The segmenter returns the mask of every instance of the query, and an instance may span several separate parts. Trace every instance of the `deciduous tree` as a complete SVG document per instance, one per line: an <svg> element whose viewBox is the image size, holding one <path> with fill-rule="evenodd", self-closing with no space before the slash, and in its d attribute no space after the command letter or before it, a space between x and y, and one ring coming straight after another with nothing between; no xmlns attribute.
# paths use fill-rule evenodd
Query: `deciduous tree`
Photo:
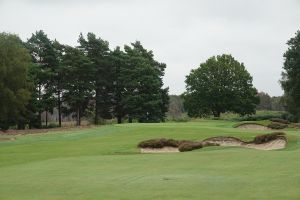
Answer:
<svg viewBox="0 0 300 200"><path fill-rule="evenodd" d="M300 31L297 31L296 35L287 42L288 48L284 55L284 60L285 58L283 69L281 83L282 87L284 90L285 94L285 98L288 111L293 114L299 119L300 117Z"/></svg>
<svg viewBox="0 0 300 200"><path fill-rule="evenodd" d="M26 106L30 98L30 86L27 80L27 76L28 68L30 64L30 56L19 37L15 35L11 34L4 33L0 33L0 129L8 129L10 125L14 125L19 121L23 114L26 110Z"/></svg>
<svg viewBox="0 0 300 200"><path fill-rule="evenodd" d="M185 106L190 116L199 117L212 114L216 117L219 117L221 113L231 111L242 115L255 113L256 106L259 102L257 95L257 91L252 84L252 78L246 69L243 63L240 63L230 55L224 55L210 57L205 63L201 63L199 68L192 70L190 74L186 78L186 88L187 90L184 96L185 100Z"/></svg>

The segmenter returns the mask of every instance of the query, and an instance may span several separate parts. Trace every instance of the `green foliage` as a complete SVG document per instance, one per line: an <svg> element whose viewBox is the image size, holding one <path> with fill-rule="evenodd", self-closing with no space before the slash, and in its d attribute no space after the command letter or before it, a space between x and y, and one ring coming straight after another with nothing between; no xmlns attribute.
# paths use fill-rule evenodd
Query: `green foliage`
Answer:
<svg viewBox="0 0 300 200"><path fill-rule="evenodd" d="M108 119L112 119L112 109L113 105L112 101L113 97L113 84L115 80L113 77L114 70L111 63L110 56L109 43L101 38L97 38L95 34L88 32L86 40L81 33L78 41L80 44L80 49L82 49L86 56L90 59L92 67L93 73L91 80L93 84L92 89L95 90L95 124L98 124L100 119L98 118Z"/></svg>
<svg viewBox="0 0 300 200"><path fill-rule="evenodd" d="M122 101L122 105L124 105L124 109L129 118L129 120L133 118L137 118L141 122L156 122L163 121L168 108L168 103L169 99L168 94L168 88L163 89L163 83L162 79L166 65L155 60L154 61L154 56L152 51L148 51L142 46L140 42L136 42L131 44L131 46L126 46L124 47L126 55L126 63L122 69L121 67L121 75L120 79L124 89Z"/></svg>
<svg viewBox="0 0 300 200"><path fill-rule="evenodd" d="M53 108L54 108L56 99L55 95L57 95L56 91L58 91L53 88L58 88L58 82L57 78L58 74L58 70L56 69L59 65L58 56L53 44L44 32L41 30L38 31L29 38L26 44L26 46L30 53L33 63L33 65L29 76L34 84L34 88L35 88L31 97L32 98L30 107L29 111L31 116L36 112L38 113L38 117L30 117L31 118L37 118L37 122L30 121L30 124L37 124L34 126L40 127L42 126L41 117L41 112L46 111L52 112Z"/></svg>
<svg viewBox="0 0 300 200"><path fill-rule="evenodd" d="M164 121L169 101L168 88L164 88L162 79L166 65L155 60L153 52L145 49L140 42L133 43L129 46L125 45L125 53L118 47L112 52L109 48L109 43L92 33L88 33L85 39L81 33L78 41L80 46L76 48L60 44L57 40L51 41L43 31L36 31L27 41L25 45L30 54L22 47L28 58L19 58L20 49L14 54L13 49L8 49L11 57L7 57L6 52L2 52L4 61L2 77L13 87L18 84L32 84L31 95L26 89L22 90L14 89L15 94L10 94L5 85L0 83L1 94L3 103L0 121L6 129L10 125L16 125L23 130L27 125L31 128L42 128L42 112L53 113L53 108L57 107L59 123L61 127L61 113L76 116L78 126L82 116L94 116L95 125L102 120L117 118L119 123L125 118L142 122L157 122ZM15 73L15 69L8 73L4 67L14 61L18 62L19 71ZM15 111L8 112L6 106L10 103L15 106ZM6 51L5 46L11 45L3 42L1 47ZM17 80L20 74L24 74L24 79ZM22 46L20 39L15 36L18 43ZM11 98L9 102L4 98ZM16 55L16 60L11 58ZM24 64L28 65L24 70ZM30 55L32 60L30 64Z"/></svg>
<svg viewBox="0 0 300 200"><path fill-rule="evenodd" d="M81 117L85 115L86 108L88 107L91 98L93 94L92 80L93 72L93 68L91 63L89 59L85 56L83 52L76 48L65 46L65 53L62 58L62 62L64 66L64 79L66 80L63 86L64 93L63 97L67 105L65 108L65 113L76 113L77 125L80 125L81 121Z"/></svg>
<svg viewBox="0 0 300 200"><path fill-rule="evenodd" d="M284 115L283 114L279 114L273 113L275 114L267 114L253 115L249 115L236 118L234 118L234 120L241 121L254 121L269 120L273 118L280 118Z"/></svg>
<svg viewBox="0 0 300 200"><path fill-rule="evenodd" d="M243 64L238 62L230 55L223 55L209 58L205 63L200 64L199 68L192 70L190 74L186 78L186 87L187 91L184 95L185 103L185 107L187 110L189 115L195 117L200 117L213 114L215 117L219 117L221 112L222 113L230 111L243 115L255 113L256 106L259 102L256 89L252 86L252 78L245 68Z"/></svg>
<svg viewBox="0 0 300 200"><path fill-rule="evenodd" d="M284 88L285 96L285 100L287 107L288 111L295 116L295 117L297 121L300 117L300 100L299 102L300 96L300 31L297 31L296 35L287 42L288 48L284 55L284 60L285 58L283 69L281 83L283 90Z"/></svg>
<svg viewBox="0 0 300 200"><path fill-rule="evenodd" d="M22 116L26 110L26 106L30 98L30 86L27 80L27 74L28 68L30 64L30 56L28 53L19 37L15 35L4 33L0 33L0 129L8 129L10 125L13 125L22 121L23 121Z"/></svg>

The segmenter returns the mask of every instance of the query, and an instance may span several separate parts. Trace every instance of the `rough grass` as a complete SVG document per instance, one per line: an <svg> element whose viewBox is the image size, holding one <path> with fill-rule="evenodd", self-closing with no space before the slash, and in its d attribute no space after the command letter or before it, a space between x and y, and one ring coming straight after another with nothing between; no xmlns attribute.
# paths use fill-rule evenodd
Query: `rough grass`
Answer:
<svg viewBox="0 0 300 200"><path fill-rule="evenodd" d="M230 147L210 147L186 153L171 154L140 154L136 144L140 141L155 138L173 138L177 140L200 140L214 136L232 136L248 141L252 140L257 134L269 133L269 131L256 131L231 128L234 123L226 121L207 121L203 120L198 122L178 123L140 124L111 125L75 131L19 136L13 141L0 141L0 199L6 200L63 200L112 199L135 200L170 199L174 200L183 199L237 200L244 199L270 199L274 200L291 199L299 200L300 194L300 158L300 134L297 130L285 130L289 141L287 148L283 150L269 151L263 151Z"/></svg>

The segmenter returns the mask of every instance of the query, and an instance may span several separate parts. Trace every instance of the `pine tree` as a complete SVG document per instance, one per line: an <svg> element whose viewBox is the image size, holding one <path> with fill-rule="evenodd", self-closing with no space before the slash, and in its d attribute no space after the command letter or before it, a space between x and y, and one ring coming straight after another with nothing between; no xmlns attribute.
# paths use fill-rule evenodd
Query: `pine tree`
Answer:
<svg viewBox="0 0 300 200"><path fill-rule="evenodd" d="M76 48L65 46L65 53L62 58L62 63L64 67L64 77L65 81L63 87L64 92L63 97L67 105L65 108L68 114L71 113L75 113L76 119L76 124L77 126L81 125L81 119L85 114L86 109L90 102L93 95L93 84L92 80L93 76L93 67L91 61L85 56L83 52Z"/></svg>
<svg viewBox="0 0 300 200"><path fill-rule="evenodd" d="M148 51L142 46L140 42L136 42L131 44L131 46L126 46L124 47L127 57L127 64L126 68L122 71L121 75L122 79L125 84L123 89L125 90L124 95L123 103L130 122L132 121L132 118L137 118L141 122L155 122L162 121L164 117L167 110L168 99L167 94L168 89L162 89L163 85L162 78L164 74L164 70L166 66L164 63L160 63L154 60L154 56L152 51Z"/></svg>
<svg viewBox="0 0 300 200"><path fill-rule="evenodd" d="M58 63L52 42L41 29L34 34L28 40L26 45L31 55L33 62L39 69L36 69L35 72L39 72L35 76L35 81L37 89L37 100L36 104L38 112L39 127L42 127L41 120L41 115L43 111L52 111L54 103L52 102L54 98L48 99L53 96L53 92L50 88L53 83L52 81L53 67L57 66Z"/></svg>
<svg viewBox="0 0 300 200"><path fill-rule="evenodd" d="M91 33L87 33L87 39L85 39L81 33L79 37L80 49L82 49L90 60L91 60L94 71L94 75L93 79L95 94L95 124L99 123L100 118L104 119L108 119L112 118L112 113L113 89L113 85L114 81L112 77L113 75L113 70L111 67L109 56L110 51L109 48L109 43L101 38L97 38L95 34Z"/></svg>
<svg viewBox="0 0 300 200"><path fill-rule="evenodd" d="M126 57L125 52L121 51L120 47L118 47L113 51L111 52L110 57L111 66L114 72L112 77L113 77L114 82L113 83L114 88L113 91L113 107L114 115L117 119L118 124L122 123L122 119L125 115L126 113L123 102L125 90L124 89L125 83L126 85L126 80L122 78L122 74L124 69L126 69Z"/></svg>

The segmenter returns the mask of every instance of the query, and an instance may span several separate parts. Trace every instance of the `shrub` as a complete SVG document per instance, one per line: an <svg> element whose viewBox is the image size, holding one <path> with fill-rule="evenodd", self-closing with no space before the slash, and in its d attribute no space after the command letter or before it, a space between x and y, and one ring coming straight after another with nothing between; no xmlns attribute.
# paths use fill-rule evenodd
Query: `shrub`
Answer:
<svg viewBox="0 0 300 200"><path fill-rule="evenodd" d="M184 143L180 144L179 149L180 152L191 151L197 149L199 149L203 147L202 142L194 142L191 141L187 142L182 142Z"/></svg>
<svg viewBox="0 0 300 200"><path fill-rule="evenodd" d="M261 135L256 136L251 143L257 144L261 144L266 143L273 140L281 138L279 139L286 139L285 137L285 133L281 132L275 132L273 133Z"/></svg>
<svg viewBox="0 0 300 200"><path fill-rule="evenodd" d="M274 118L270 119L270 121L275 122L281 123L283 124L287 124L291 123L287 120L279 118Z"/></svg>
<svg viewBox="0 0 300 200"><path fill-rule="evenodd" d="M182 143L187 141L176 140L172 139L159 138L161 139L152 139L140 142L138 145L139 148L155 148L172 147L177 147Z"/></svg>
<svg viewBox="0 0 300 200"><path fill-rule="evenodd" d="M172 121L177 122L186 122L190 121L190 118L188 117L180 117L176 118L173 118Z"/></svg>
<svg viewBox="0 0 300 200"><path fill-rule="evenodd" d="M281 118L287 120L291 122L297 123L299 119L299 116L288 113L283 113L281 116Z"/></svg>
<svg viewBox="0 0 300 200"><path fill-rule="evenodd" d="M283 129L288 127L288 125L286 124L284 124L276 122L273 122L267 126L268 128L275 129Z"/></svg>
<svg viewBox="0 0 300 200"><path fill-rule="evenodd" d="M277 118L281 116L279 115L274 115L269 114L265 115L252 115L240 117L235 120L242 121L255 121L268 120L272 118Z"/></svg>

